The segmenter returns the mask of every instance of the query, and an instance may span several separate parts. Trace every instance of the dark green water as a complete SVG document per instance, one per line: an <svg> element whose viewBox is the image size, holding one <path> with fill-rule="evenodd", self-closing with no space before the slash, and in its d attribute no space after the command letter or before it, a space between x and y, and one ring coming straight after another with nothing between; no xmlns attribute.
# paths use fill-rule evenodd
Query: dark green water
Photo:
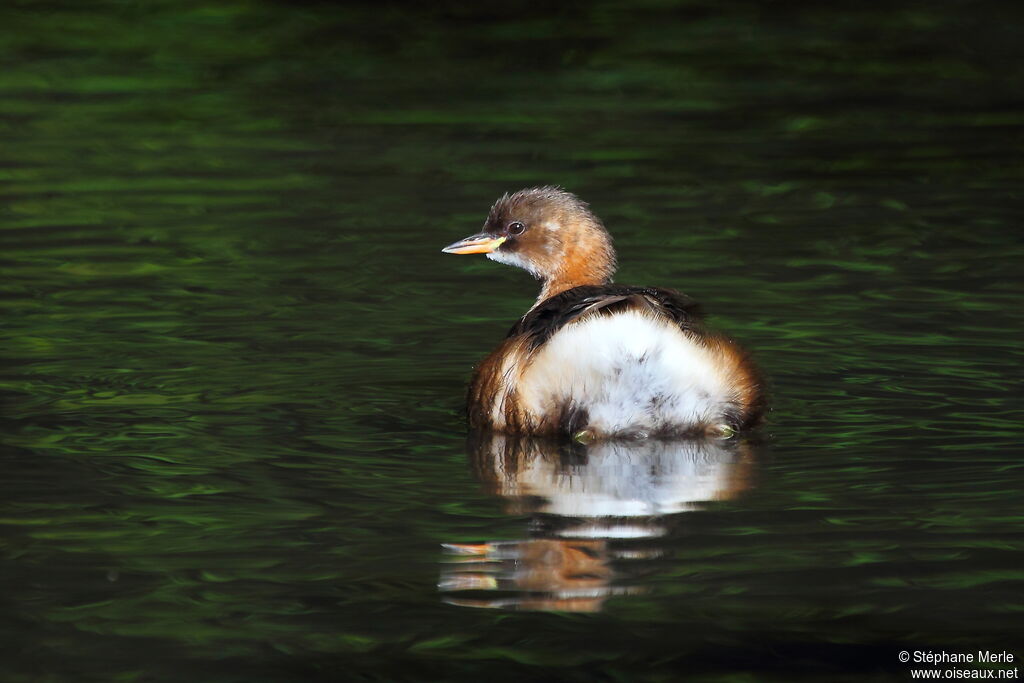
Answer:
<svg viewBox="0 0 1024 683"><path fill-rule="evenodd" d="M910 680L899 650L1009 650L1024 658L1022 408L1024 68L1020 5L938 2L871 9L862 4L660 2L563 8L513 3L500 9L436 7L230 2L8 2L0 12L0 315L3 322L0 635L3 681L197 681L462 680L673 681ZM717 324L751 347L772 382L773 409L762 443L649 445L646 450L566 450L466 439L460 412L467 373L530 304L537 286L524 274L481 259L441 255L440 247L475 230L499 193L538 183L558 183L588 199L616 236L623 282L677 287L704 302Z"/></svg>

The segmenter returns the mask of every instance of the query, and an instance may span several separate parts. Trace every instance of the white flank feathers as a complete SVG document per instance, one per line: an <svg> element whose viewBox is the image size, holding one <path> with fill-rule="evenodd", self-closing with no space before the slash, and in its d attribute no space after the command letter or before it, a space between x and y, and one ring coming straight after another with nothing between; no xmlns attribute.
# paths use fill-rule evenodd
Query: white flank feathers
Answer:
<svg viewBox="0 0 1024 683"><path fill-rule="evenodd" d="M645 311L627 311L610 315L594 315L564 326L537 351L516 382L522 407L530 414L541 416L570 401L588 412L588 426L604 434L637 434L671 425L705 425L719 422L734 397L730 387L730 368L724 367L718 354L685 334L672 322Z"/></svg>

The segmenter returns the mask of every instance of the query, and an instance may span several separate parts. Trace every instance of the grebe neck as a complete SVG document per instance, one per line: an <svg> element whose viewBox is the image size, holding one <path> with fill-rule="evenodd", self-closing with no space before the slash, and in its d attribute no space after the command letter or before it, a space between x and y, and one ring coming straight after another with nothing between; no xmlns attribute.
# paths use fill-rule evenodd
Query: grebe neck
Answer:
<svg viewBox="0 0 1024 683"><path fill-rule="evenodd" d="M562 260L559 268L549 276L543 278L543 285L535 306L551 297L573 288L588 285L605 285L610 283L615 269L615 255L609 244L603 240L593 248L571 248Z"/></svg>
<svg viewBox="0 0 1024 683"><path fill-rule="evenodd" d="M540 293L536 301L535 306L548 299L561 293L573 288L586 285L602 285L610 283L610 278L586 278L582 279L562 278L546 280L543 284Z"/></svg>

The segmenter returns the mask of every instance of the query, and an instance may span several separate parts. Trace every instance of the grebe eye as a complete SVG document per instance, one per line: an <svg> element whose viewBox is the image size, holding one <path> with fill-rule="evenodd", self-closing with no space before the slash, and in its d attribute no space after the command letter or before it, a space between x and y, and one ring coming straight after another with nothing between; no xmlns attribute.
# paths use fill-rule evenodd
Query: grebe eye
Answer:
<svg viewBox="0 0 1024 683"><path fill-rule="evenodd" d="M508 234L514 236L522 234L525 230L526 226L521 222L516 221L509 224L507 230Z"/></svg>

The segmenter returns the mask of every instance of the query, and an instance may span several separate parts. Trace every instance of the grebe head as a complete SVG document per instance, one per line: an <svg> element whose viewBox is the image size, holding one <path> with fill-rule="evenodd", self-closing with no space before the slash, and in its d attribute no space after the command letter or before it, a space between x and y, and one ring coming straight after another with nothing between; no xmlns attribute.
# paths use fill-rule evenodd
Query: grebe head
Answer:
<svg viewBox="0 0 1024 683"><path fill-rule="evenodd" d="M588 205L573 194L556 187L537 187L502 196L493 206L481 232L445 247L442 251L446 253L463 254L483 253L493 260L525 269L545 282L539 301L575 286L608 283L615 269L615 256L610 236L600 221L589 209Z"/></svg>

